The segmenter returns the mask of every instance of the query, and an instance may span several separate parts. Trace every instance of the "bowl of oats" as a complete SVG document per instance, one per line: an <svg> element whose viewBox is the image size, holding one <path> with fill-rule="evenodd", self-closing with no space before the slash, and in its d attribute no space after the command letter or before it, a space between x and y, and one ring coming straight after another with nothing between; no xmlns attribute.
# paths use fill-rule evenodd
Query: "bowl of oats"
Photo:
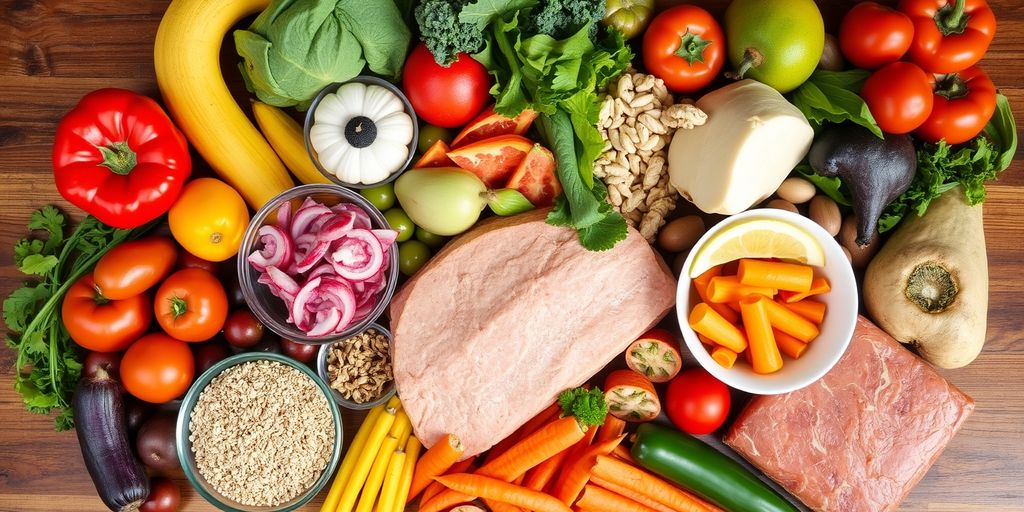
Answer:
<svg viewBox="0 0 1024 512"><path fill-rule="evenodd" d="M327 384L336 403L345 408L353 410L366 410L385 402L396 393L393 376L390 349L392 335L387 329L373 322L364 330L343 340L321 345L317 359L317 373Z"/></svg>
<svg viewBox="0 0 1024 512"><path fill-rule="evenodd" d="M256 352L237 354L217 363L199 377L185 396L178 415L176 429L177 451L186 477L202 497L223 511L260 512L275 512L295 510L311 500L327 483L340 460L343 436L340 412L326 383L308 367L280 354Z"/></svg>

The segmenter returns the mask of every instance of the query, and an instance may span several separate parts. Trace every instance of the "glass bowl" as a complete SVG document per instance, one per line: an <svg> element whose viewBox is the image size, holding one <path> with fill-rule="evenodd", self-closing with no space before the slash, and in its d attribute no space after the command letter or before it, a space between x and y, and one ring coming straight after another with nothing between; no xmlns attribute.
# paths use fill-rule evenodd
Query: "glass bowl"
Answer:
<svg viewBox="0 0 1024 512"><path fill-rule="evenodd" d="M319 91L312 101L307 111L304 123L303 134L306 149L315 166L325 178L336 184L357 189L362 189L376 187L396 180L411 164L415 155L418 143L418 119L413 107L404 93L392 83L377 77L369 76L358 76L348 81L329 84ZM381 86L397 96L403 103L406 113L411 118L413 131L412 138L408 146L409 153L404 165L381 181L369 184L355 183L348 183L340 180L337 176L326 169L321 164L317 153L312 146L310 138L310 132L315 120L315 112L319 104L326 95L334 92L342 85L353 82Z"/></svg>
<svg viewBox="0 0 1024 512"><path fill-rule="evenodd" d="M253 314L269 329L283 338L302 343L323 344L347 338L362 331L383 313L396 289L399 273L397 244L393 243L388 252L387 286L379 297L373 310L363 319L348 326L343 332L321 337L311 337L286 320L289 316L284 301L273 295L267 286L257 282L259 274L247 261L247 257L256 249L258 242L257 232L262 225L275 221L278 208L286 202L290 202L293 213L305 198L309 197L329 207L343 202L356 204L369 215L374 229L391 229L382 213L359 194L350 189L338 185L324 184L307 184L290 189L274 197L254 215L244 235L237 259L238 281L245 300Z"/></svg>
<svg viewBox="0 0 1024 512"><path fill-rule="evenodd" d="M327 383L335 402L342 407L352 410L365 410L370 409L385 402L395 395L396 389L394 378L390 383L379 398L363 403L359 403L346 399L337 391L330 387L330 379L328 373L328 352L333 345L345 340L337 340L339 341L321 345L317 357L317 373L325 383ZM367 326L366 330L375 329L386 336L389 341L389 345L393 341L393 337L390 331L378 324L374 323Z"/></svg>
<svg viewBox="0 0 1024 512"><path fill-rule="evenodd" d="M231 356L217 363L197 378L190 388L184 399L177 418L175 436L178 456L184 472L190 483L203 498L221 510L231 512L282 512L295 510L314 498L331 478L340 460L343 443L343 423L338 407L332 398L330 389L320 377L306 366L290 358L278 354L259 352L249 352ZM298 370L311 379L324 393L334 421L335 441L330 459L322 474L308 489L291 500L276 506L250 506L239 503L217 492L202 475L198 469L189 439L189 424L192 412L201 394L211 381L225 370L236 365L252 361L268 361L279 362Z"/></svg>

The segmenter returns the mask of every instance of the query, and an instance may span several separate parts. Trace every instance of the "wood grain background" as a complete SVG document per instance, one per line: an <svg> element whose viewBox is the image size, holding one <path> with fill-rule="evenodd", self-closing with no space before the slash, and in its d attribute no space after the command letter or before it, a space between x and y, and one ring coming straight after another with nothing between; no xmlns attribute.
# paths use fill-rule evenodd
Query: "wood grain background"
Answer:
<svg viewBox="0 0 1024 512"><path fill-rule="evenodd" d="M80 213L61 200L51 180L50 148L56 123L87 91L115 85L158 98L152 63L152 42L167 0L0 0L0 225L0 294L5 296L21 282L10 249L24 234L30 212L46 204L56 204L79 219ZM910 511L1024 511L1024 343L1024 292L1024 165L1019 152L1015 163L990 187L984 213L991 281L988 342L983 353L970 367L941 373L976 400L977 410L900 510ZM51 418L27 414L13 388L13 352L0 348L0 511L105 511L89 480L73 433L54 433ZM1018 121L1024 119L1024 3L1019 0L991 0L1000 25L994 42L982 65L1011 101ZM829 27L835 27L839 17L853 2L845 1L819 1ZM226 48L223 68L239 99L246 97L234 68L236 60ZM183 510L213 510L176 475L184 490ZM719 15L727 0L701 1ZM346 431L353 432L360 418L346 412Z"/></svg>

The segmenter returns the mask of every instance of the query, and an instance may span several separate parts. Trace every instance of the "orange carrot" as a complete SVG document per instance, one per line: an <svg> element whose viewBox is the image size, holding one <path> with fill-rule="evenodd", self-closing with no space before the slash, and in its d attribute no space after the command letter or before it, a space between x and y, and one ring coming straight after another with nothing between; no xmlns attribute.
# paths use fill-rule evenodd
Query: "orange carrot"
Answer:
<svg viewBox="0 0 1024 512"><path fill-rule="evenodd" d="M533 490L497 479L480 475L463 473L436 477L437 480L450 489L459 493L507 503L518 507L539 512L571 512L570 508L548 494Z"/></svg>
<svg viewBox="0 0 1024 512"><path fill-rule="evenodd" d="M453 434L448 434L428 449L418 461L415 468L407 502L411 502L414 497L418 495L431 483L433 478L444 473L457 461L464 451L464 447L458 437Z"/></svg>
<svg viewBox="0 0 1024 512"><path fill-rule="evenodd" d="M714 347L718 345L712 340L703 335L704 334L697 333L697 337L698 339L701 343L710 347Z"/></svg>
<svg viewBox="0 0 1024 512"><path fill-rule="evenodd" d="M739 315L724 305L720 304L710 303L708 299L706 291L711 278L721 275L721 265L713 267L696 278L693 279L695 289L701 301L707 304L731 323L736 323L739 319Z"/></svg>
<svg viewBox="0 0 1024 512"><path fill-rule="evenodd" d="M712 303L725 303L737 301L748 295L754 294L758 294L770 297L774 296L777 290L767 287L758 287L743 285L736 276L719 276L711 279L707 289L708 300Z"/></svg>
<svg viewBox="0 0 1024 512"><path fill-rule="evenodd" d="M446 474L471 472L470 467L471 468L476 459L476 455L461 461L454 463L449 470L444 473ZM425 503L445 489L443 485L435 481L434 481L423 491L420 503Z"/></svg>
<svg viewBox="0 0 1024 512"><path fill-rule="evenodd" d="M545 489L558 473L572 448L567 448L543 462L528 472L524 482L524 486L531 489L541 491Z"/></svg>
<svg viewBox="0 0 1024 512"><path fill-rule="evenodd" d="M589 480L591 471L599 456L607 456L619 445L625 436L620 436L591 447L581 458L574 462L555 484L552 490L552 495L570 507L576 501L577 497Z"/></svg>
<svg viewBox="0 0 1024 512"><path fill-rule="evenodd" d="M733 367L738 355L737 353L724 347L716 346L711 350L711 356L718 364L727 369Z"/></svg>
<svg viewBox="0 0 1024 512"><path fill-rule="evenodd" d="M782 358L772 332L772 325L769 320L766 303L775 303L769 298L757 295L752 295L741 300L741 313L744 322L744 326L751 350L753 372L761 374L772 373L782 368Z"/></svg>
<svg viewBox="0 0 1024 512"><path fill-rule="evenodd" d="M626 488L632 491L646 496L679 512L703 512L707 510L702 500L640 469L607 456L598 456L592 471L593 476Z"/></svg>
<svg viewBox="0 0 1024 512"><path fill-rule="evenodd" d="M524 424L512 434L500 441L490 449L484 463L490 462L505 452L508 448L527 435L531 434L544 425L556 419L561 410L556 401L528 421Z"/></svg>
<svg viewBox="0 0 1024 512"><path fill-rule="evenodd" d="M795 302L781 304L788 309L818 325L823 323L827 307L825 303L820 302L808 299Z"/></svg>
<svg viewBox="0 0 1024 512"><path fill-rule="evenodd" d="M781 288L778 297L787 303L797 302L811 296L827 293L831 290L830 285L826 278L822 277L817 277L813 279L810 289L805 292L797 292L781 290Z"/></svg>
<svg viewBox="0 0 1024 512"><path fill-rule="evenodd" d="M738 265L737 276L740 283L746 286L771 288L796 292L807 292L811 289L814 276L812 267L807 265L765 261L753 259L741 259Z"/></svg>
<svg viewBox="0 0 1024 512"><path fill-rule="evenodd" d="M704 335L718 344L737 352L744 350L748 342L743 332L733 324L729 322L705 303L701 303L694 307L689 316L689 325L697 332Z"/></svg>
<svg viewBox="0 0 1024 512"><path fill-rule="evenodd" d="M488 499L484 499L483 501L492 512L524 512L523 509L513 505L499 501ZM454 509L448 512L455 512Z"/></svg>
<svg viewBox="0 0 1024 512"><path fill-rule="evenodd" d="M587 484L576 506L582 511L589 512L657 512L657 511L618 494L594 485Z"/></svg>
<svg viewBox="0 0 1024 512"><path fill-rule="evenodd" d="M813 340L819 334L819 330L817 326L809 320L792 311L783 305L771 300L763 302L770 322L773 327L790 335L805 343Z"/></svg>
<svg viewBox="0 0 1024 512"><path fill-rule="evenodd" d="M741 312L740 311L739 301L738 300L736 301L732 301L725 304L729 309L737 313Z"/></svg>
<svg viewBox="0 0 1024 512"><path fill-rule="evenodd" d="M773 328L773 334L777 345L780 351L787 356L793 359L799 359L808 346L809 345L783 332Z"/></svg>
<svg viewBox="0 0 1024 512"><path fill-rule="evenodd" d="M592 475L589 481L593 484L630 499L658 512L676 512L674 509L658 502L649 497L608 481L604 480Z"/></svg>
<svg viewBox="0 0 1024 512"><path fill-rule="evenodd" d="M632 465L636 465L635 461L632 456L629 450L626 446L619 444L621 445L616 446L612 452L612 455Z"/></svg>
<svg viewBox="0 0 1024 512"><path fill-rule="evenodd" d="M617 437L625 431L626 422L610 414L608 414L603 425L599 428L596 436L593 442L598 443Z"/></svg>

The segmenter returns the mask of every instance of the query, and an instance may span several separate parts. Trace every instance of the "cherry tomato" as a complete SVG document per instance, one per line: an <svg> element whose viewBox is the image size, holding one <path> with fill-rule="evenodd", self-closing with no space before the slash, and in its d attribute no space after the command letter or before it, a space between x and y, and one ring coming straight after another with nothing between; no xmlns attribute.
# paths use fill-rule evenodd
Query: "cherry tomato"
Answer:
<svg viewBox="0 0 1024 512"><path fill-rule="evenodd" d="M224 342L218 339L209 342L192 344L195 361L195 374L200 375L221 360L225 359L232 354Z"/></svg>
<svg viewBox="0 0 1024 512"><path fill-rule="evenodd" d="M274 335L269 337L265 338L258 343L247 350L247 352L265 352L278 354L282 354L282 348L278 338Z"/></svg>
<svg viewBox="0 0 1024 512"><path fill-rule="evenodd" d="M707 434L715 431L723 424L729 413L731 399L728 387L702 368L696 368L681 372L668 386L666 397L666 412L673 423L682 431L695 435Z"/></svg>
<svg viewBox="0 0 1024 512"><path fill-rule="evenodd" d="M100 259L94 268L93 277L97 288L104 297L113 300L126 299L140 294L157 284L171 271L177 258L177 250L173 241L164 237L150 237L143 239L125 242L113 248Z"/></svg>
<svg viewBox="0 0 1024 512"><path fill-rule="evenodd" d="M460 53L456 61L447 67L439 65L424 44L419 43L410 53L404 67L403 76L403 88L417 115L428 123L441 127L450 128L461 126L473 119L491 99L490 94L491 80L484 66L465 53Z"/></svg>
<svg viewBox="0 0 1024 512"><path fill-rule="evenodd" d="M141 338L129 347L121 361L120 376L123 385L128 392L139 399L153 403L164 403L179 397L186 392L194 376L194 362L192 354L187 344L162 333L151 333Z"/></svg>
<svg viewBox="0 0 1024 512"><path fill-rule="evenodd" d="M307 364L312 362L317 356L319 349L318 345L297 342L288 339L282 338L280 342L281 348L284 354L296 360Z"/></svg>
<svg viewBox="0 0 1024 512"><path fill-rule="evenodd" d="M100 369L104 370L108 375L116 377L119 373L120 364L123 353L119 352L102 352L90 351L86 356L83 362L82 376L90 378L95 377L96 371Z"/></svg>
<svg viewBox="0 0 1024 512"><path fill-rule="evenodd" d="M215 274L218 273L220 266L219 262L214 262L197 257L186 250L181 246L178 251L178 258L174 269L179 270L187 268L199 268Z"/></svg>
<svg viewBox="0 0 1024 512"><path fill-rule="evenodd" d="M149 299L147 294L141 294L122 300L111 301L105 298L96 291L95 284L91 275L85 275L70 287L65 295L61 310L62 320L71 338L79 345L87 349L100 352L117 352L125 349L134 341L146 332L152 320L152 311Z"/></svg>
<svg viewBox="0 0 1024 512"><path fill-rule="evenodd" d="M263 337L265 328L261 322L249 311L245 309L240 309L232 312L228 317L224 324L224 334L225 338L229 344L235 347L244 349L252 347L259 343Z"/></svg>
<svg viewBox="0 0 1024 512"><path fill-rule="evenodd" d="M925 122L915 131L915 135L928 142L936 143L943 138L950 144L958 144L968 141L980 134L995 112L997 91L993 83L980 67L975 66L962 71L944 76L936 83L933 110Z"/></svg>
<svg viewBox="0 0 1024 512"><path fill-rule="evenodd" d="M904 134L912 131L920 126L928 119L933 107L932 77L914 64L906 62L893 62L874 72L865 82L860 93L882 131L894 134Z"/></svg>
<svg viewBox="0 0 1024 512"><path fill-rule="evenodd" d="M655 17L645 32L643 42L643 59L648 71L665 82L667 88L676 93L689 93L704 88L714 79L723 67L726 53L725 37L720 26L707 10L691 5L680 5L666 10Z"/></svg>
<svg viewBox="0 0 1024 512"><path fill-rule="evenodd" d="M910 47L914 34L914 25L908 16L892 8L873 2L861 2L852 7L842 20L839 32L840 47L844 57L856 67L873 70L901 59Z"/></svg>
<svg viewBox="0 0 1024 512"><path fill-rule="evenodd" d="M139 509L140 512L174 512L179 509L181 498L180 490L174 482L165 478L153 478L151 482L150 494L146 500Z"/></svg>
<svg viewBox="0 0 1024 512"><path fill-rule="evenodd" d="M179 340L192 342L208 340L218 333L224 324L228 310L227 297L223 287L214 275L204 270L194 268L177 271L165 280L158 289L153 302L158 323L170 335Z"/></svg>

